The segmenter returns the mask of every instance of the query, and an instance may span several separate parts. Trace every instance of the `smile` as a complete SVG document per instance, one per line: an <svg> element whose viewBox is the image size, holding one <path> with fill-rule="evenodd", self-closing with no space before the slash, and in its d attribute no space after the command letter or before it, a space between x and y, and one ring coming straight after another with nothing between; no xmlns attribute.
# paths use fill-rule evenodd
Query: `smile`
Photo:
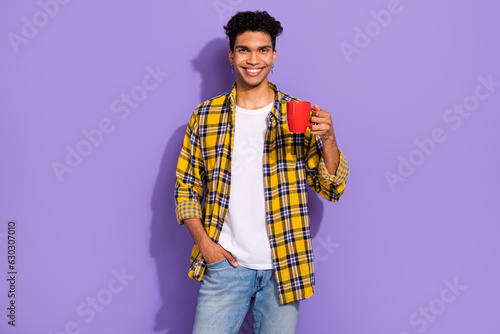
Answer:
<svg viewBox="0 0 500 334"><path fill-rule="evenodd" d="M255 76L261 73L263 69L262 68L256 69L258 68L244 68L247 73L251 76Z"/></svg>

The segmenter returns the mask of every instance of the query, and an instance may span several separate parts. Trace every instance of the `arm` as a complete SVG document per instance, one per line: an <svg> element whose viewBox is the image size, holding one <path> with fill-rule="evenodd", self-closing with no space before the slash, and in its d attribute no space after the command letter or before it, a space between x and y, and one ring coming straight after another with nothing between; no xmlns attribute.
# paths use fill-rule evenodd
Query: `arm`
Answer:
<svg viewBox="0 0 500 334"><path fill-rule="evenodd" d="M306 156L306 161L308 173L308 182L310 186L324 198L331 201L338 201L342 195L345 189L346 179L349 172L349 166L342 153L338 148L332 123L331 115L316 105L314 107L315 111L311 118L311 122L316 123L310 127L311 138L309 142L309 147Z"/></svg>
<svg viewBox="0 0 500 334"><path fill-rule="evenodd" d="M315 105L314 108L316 111L311 118L311 122L316 123L316 124L311 126L311 134L317 135L321 138L323 146L322 154L324 162L330 175L335 175L339 164L340 155L336 140L331 117L329 113Z"/></svg>
<svg viewBox="0 0 500 334"><path fill-rule="evenodd" d="M205 172L200 140L198 132L197 111L192 116L187 127L182 146L179 156L176 171L175 195L176 215L179 224L184 224L184 219L189 218L196 218L203 221L202 204L203 196L203 183L205 180Z"/></svg>
<svg viewBox="0 0 500 334"><path fill-rule="evenodd" d="M339 164L340 158L340 152L338 148L334 137L333 140L322 140L323 145L323 149L322 151L323 155L323 159L329 174L332 175L336 175Z"/></svg>
<svg viewBox="0 0 500 334"><path fill-rule="evenodd" d="M205 174L203 158L201 151L200 142L198 131L197 115L196 111L191 118L187 128L179 158L176 171L175 201L176 203L176 214L179 224L185 224L194 240L196 246L201 253L206 263L212 263L227 258L233 266L237 266L236 261L229 252L225 250L218 244L212 241L208 235L202 223L203 215L202 211L203 187L203 183L205 180Z"/></svg>

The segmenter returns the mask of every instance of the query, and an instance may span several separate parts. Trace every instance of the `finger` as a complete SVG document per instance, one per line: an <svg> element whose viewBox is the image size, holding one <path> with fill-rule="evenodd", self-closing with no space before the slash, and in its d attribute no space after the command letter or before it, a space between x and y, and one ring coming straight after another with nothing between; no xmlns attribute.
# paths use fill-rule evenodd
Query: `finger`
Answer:
<svg viewBox="0 0 500 334"><path fill-rule="evenodd" d="M316 115L324 118L327 118L331 116L325 109L321 109L316 112Z"/></svg>
<svg viewBox="0 0 500 334"><path fill-rule="evenodd" d="M328 124L328 118L317 116L312 116L310 119L312 123L323 124Z"/></svg>
<svg viewBox="0 0 500 334"><path fill-rule="evenodd" d="M325 133L324 131L311 131L311 135L315 135L321 137L326 134Z"/></svg>
<svg viewBox="0 0 500 334"><path fill-rule="evenodd" d="M315 124L310 126L311 131L318 132L324 132L328 131L329 127L327 124L323 123L315 123Z"/></svg>
<svg viewBox="0 0 500 334"><path fill-rule="evenodd" d="M320 119L328 119L328 117L329 115L322 110L316 111L316 110L312 112L311 117L314 117Z"/></svg>
<svg viewBox="0 0 500 334"><path fill-rule="evenodd" d="M232 254L225 250L224 251L224 255L226 258L230 263L233 267L237 267L238 265L237 261L236 260L232 255Z"/></svg>
<svg viewBox="0 0 500 334"><path fill-rule="evenodd" d="M321 118L317 116L311 116L310 121L310 122L315 123L320 123L322 122L322 118Z"/></svg>

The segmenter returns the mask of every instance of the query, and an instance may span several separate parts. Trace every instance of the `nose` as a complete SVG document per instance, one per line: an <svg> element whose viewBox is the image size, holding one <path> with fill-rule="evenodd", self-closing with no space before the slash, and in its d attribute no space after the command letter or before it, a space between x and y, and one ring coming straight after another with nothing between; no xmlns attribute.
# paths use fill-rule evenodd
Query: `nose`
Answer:
<svg viewBox="0 0 500 334"><path fill-rule="evenodd" d="M260 60L258 56L258 52L251 52L250 55L251 56L247 59L247 63L251 65L257 65L260 61Z"/></svg>

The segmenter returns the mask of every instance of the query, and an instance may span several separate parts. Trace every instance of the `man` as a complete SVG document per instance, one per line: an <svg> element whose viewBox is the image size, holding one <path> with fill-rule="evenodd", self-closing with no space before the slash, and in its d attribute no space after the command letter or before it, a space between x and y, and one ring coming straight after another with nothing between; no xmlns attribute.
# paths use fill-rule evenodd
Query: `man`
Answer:
<svg viewBox="0 0 500 334"><path fill-rule="evenodd" d="M314 124L303 133L289 133L286 121L286 102L296 99L280 91L268 78L277 56L275 45L277 36L282 32L281 24L267 12L238 12L225 27L230 46L228 53L232 71L236 72L236 81L232 91L204 102L197 107L189 122L179 159L176 174L176 212L179 223L187 226L195 242L191 257L190 278L203 281L199 294L193 333L237 333L252 301L255 333L295 333L299 301L313 295L315 283L306 187L306 183L323 197L336 202L343 194L349 167L337 145L330 114L316 105L311 120Z"/></svg>

